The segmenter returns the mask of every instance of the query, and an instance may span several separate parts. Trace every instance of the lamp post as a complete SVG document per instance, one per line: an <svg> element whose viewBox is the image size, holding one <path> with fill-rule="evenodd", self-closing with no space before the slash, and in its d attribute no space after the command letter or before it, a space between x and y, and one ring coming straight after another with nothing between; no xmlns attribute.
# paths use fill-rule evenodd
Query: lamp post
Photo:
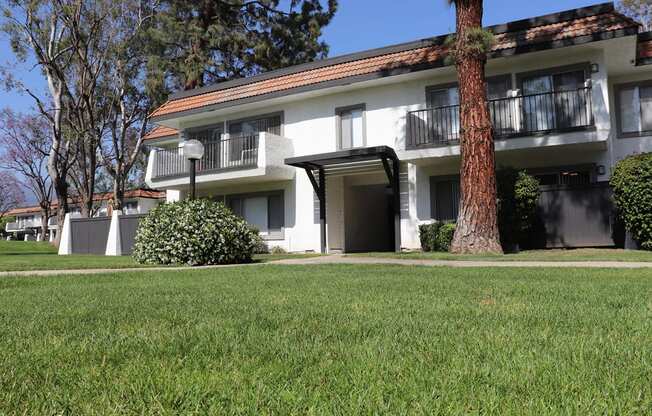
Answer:
<svg viewBox="0 0 652 416"><path fill-rule="evenodd" d="M195 199L196 189L196 162L203 157L204 152L204 148L203 144L199 141L194 139L183 142L182 153L185 159L189 160L190 164L190 199L193 200Z"/></svg>

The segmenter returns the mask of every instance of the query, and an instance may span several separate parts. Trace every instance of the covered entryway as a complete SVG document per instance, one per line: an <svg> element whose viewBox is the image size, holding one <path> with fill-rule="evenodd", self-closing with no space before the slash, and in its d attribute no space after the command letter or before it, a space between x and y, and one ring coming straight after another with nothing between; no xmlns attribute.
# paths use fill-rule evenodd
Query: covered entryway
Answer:
<svg viewBox="0 0 652 416"><path fill-rule="evenodd" d="M333 198L333 192L327 189L327 177L343 177L373 173L382 173L384 180L370 183L348 183L339 190L343 199L343 210L337 214L338 220L344 222L344 251L381 251L390 250L401 251L400 226L399 161L393 149L387 146L360 148L286 159L285 163L305 170L319 201L319 216L321 239L321 252L326 253L328 245L327 228L327 197Z"/></svg>

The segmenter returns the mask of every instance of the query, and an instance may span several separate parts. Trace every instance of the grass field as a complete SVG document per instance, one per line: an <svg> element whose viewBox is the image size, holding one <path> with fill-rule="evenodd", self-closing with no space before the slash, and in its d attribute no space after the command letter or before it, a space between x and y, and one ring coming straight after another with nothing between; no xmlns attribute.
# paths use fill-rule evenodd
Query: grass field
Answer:
<svg viewBox="0 0 652 416"><path fill-rule="evenodd" d="M264 265L258 267L118 274L45 278L27 277L0 279L0 414L532 414L651 414L652 405L652 272L645 270L523 269L465 269L353 265L286 266Z"/></svg>
<svg viewBox="0 0 652 416"><path fill-rule="evenodd" d="M617 261L648 262L652 262L652 252L648 251L628 250L608 248L601 249L587 248L580 249L564 249L534 250L524 251L515 254L497 255L456 255L444 252L410 252L396 253L386 252L351 254L353 256L366 256L390 258L419 259L442 260L455 260L466 261L478 260L501 261Z"/></svg>
<svg viewBox="0 0 652 416"><path fill-rule="evenodd" d="M0 271L62 270L83 269L116 269L152 267L145 265L141 265L137 263L129 256L74 255L64 256L58 256L55 248L48 243L43 242L5 241L0 241ZM279 259L315 256L317 254L282 254L274 255L254 255L254 262L266 262Z"/></svg>

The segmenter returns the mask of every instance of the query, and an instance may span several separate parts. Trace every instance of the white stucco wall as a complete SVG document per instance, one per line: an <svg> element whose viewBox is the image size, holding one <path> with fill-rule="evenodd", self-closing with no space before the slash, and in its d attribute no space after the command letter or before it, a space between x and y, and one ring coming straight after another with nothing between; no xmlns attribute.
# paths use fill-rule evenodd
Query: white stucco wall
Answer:
<svg viewBox="0 0 652 416"><path fill-rule="evenodd" d="M456 81L453 68L442 68L407 75L366 82L298 96L281 98L194 116L178 122L180 127L185 128L283 111L282 139L278 138L276 143L292 148L292 152L283 157L308 155L336 151L336 108L359 104L365 104L366 146L387 145L395 149L401 160L401 221L402 247L419 248L417 228L419 224L430 219L430 176L455 174L459 169L459 145L415 151L405 151L405 119L407 111L426 108L426 87ZM635 68L621 57L633 54L635 42L633 38L598 42L590 44L493 60L487 64L487 76L510 73L514 82L518 73L583 63L595 64L597 71L591 74L595 131L558 134L496 141L497 165L530 168L592 164L605 167L604 172L596 178L600 181L608 180L612 165L622 157L635 152L652 151L652 138L616 139L613 91L614 84L641 79L652 79L652 67ZM281 189L285 191L285 238L277 243L289 251L320 250L320 231L313 188L303 170L296 170L294 177L280 182L273 178L262 178L242 184L227 184L217 179L205 182L198 194L211 195ZM328 246L334 250L344 247L344 189L350 181L363 180L338 177L327 179L327 198ZM168 202L184 197L185 187L168 189ZM618 63L607 58L618 56ZM375 180L384 180L382 173Z"/></svg>

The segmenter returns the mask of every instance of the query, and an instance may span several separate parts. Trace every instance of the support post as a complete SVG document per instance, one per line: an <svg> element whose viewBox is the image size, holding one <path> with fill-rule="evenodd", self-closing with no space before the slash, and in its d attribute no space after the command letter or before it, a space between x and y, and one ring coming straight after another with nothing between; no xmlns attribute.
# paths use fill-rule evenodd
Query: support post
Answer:
<svg viewBox="0 0 652 416"><path fill-rule="evenodd" d="M57 232L61 232L61 237L59 246L58 251L58 255L72 255L72 242L71 219L71 214L66 212L65 216L64 223Z"/></svg>
<svg viewBox="0 0 652 416"><path fill-rule="evenodd" d="M108 235L106 248L105 253L106 256L121 256L122 254L121 240L120 221L120 217L123 213L119 210L114 210L111 215L111 221Z"/></svg>
<svg viewBox="0 0 652 416"><path fill-rule="evenodd" d="M401 251L401 233L400 210L400 169L399 162L396 158L392 160L393 170L393 179L392 184L393 196L394 218L394 228L395 250L397 253Z"/></svg>
<svg viewBox="0 0 652 416"><path fill-rule="evenodd" d="M194 201L195 197L196 191L195 192L196 184L196 159L190 159L190 199Z"/></svg>
<svg viewBox="0 0 652 416"><path fill-rule="evenodd" d="M325 176L323 168L319 168L319 186L320 194L319 199L320 205L320 223L321 245L321 253L326 255L327 247L326 222L326 206L325 183Z"/></svg>

